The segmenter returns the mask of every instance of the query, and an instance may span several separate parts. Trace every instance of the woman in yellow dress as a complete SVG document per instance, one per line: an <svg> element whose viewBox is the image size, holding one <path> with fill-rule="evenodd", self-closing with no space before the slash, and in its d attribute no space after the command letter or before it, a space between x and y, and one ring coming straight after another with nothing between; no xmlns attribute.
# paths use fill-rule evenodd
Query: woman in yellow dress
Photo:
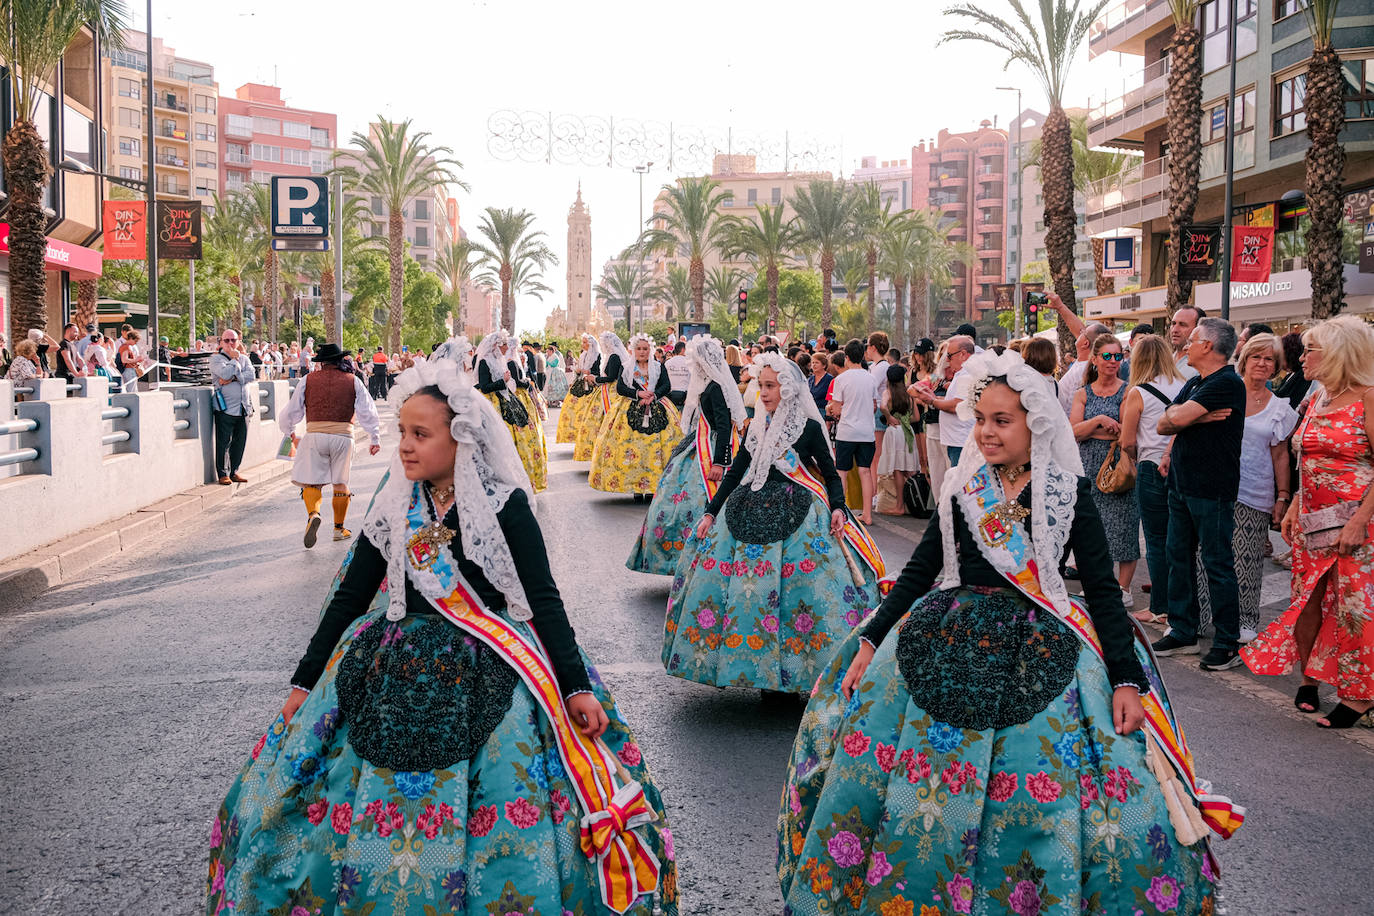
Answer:
<svg viewBox="0 0 1374 916"><path fill-rule="evenodd" d="M600 368L600 349L594 335L584 333L581 338L582 349L578 359L570 365L576 376L561 407L556 433L556 444L576 444L579 432L590 403L590 396L596 393L594 377Z"/></svg>
<svg viewBox="0 0 1374 916"><path fill-rule="evenodd" d="M574 456L576 461L592 461L595 446L609 409L615 398L615 383L628 359L616 354L626 354L624 345L614 331L604 331L599 337L599 364L587 374L595 387L587 399L587 404L579 418Z"/></svg>
<svg viewBox="0 0 1374 916"><path fill-rule="evenodd" d="M510 430L522 463L536 492L547 487L547 461L539 419L528 398L520 398L517 393L531 385L515 359L509 358L510 342L508 333L503 329L492 332L482 339L476 353L477 388L496 408Z"/></svg>
<svg viewBox="0 0 1374 916"><path fill-rule="evenodd" d="M636 503L647 502L655 491L679 436L679 413L669 399L671 384L664 366L652 356L653 341L642 333L631 338L632 358L613 334L602 338L606 373L618 366L621 371L614 378L613 396L594 447L589 483L594 490L632 494Z"/></svg>

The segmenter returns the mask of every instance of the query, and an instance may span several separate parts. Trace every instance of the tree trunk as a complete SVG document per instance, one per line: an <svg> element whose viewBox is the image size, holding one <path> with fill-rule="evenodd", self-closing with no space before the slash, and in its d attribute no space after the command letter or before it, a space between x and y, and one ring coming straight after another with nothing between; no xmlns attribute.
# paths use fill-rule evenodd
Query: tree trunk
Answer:
<svg viewBox="0 0 1374 916"><path fill-rule="evenodd" d="M1097 296L1115 294L1115 278L1105 277L1104 272L1105 238L1091 238L1092 254L1094 262L1095 285Z"/></svg>
<svg viewBox="0 0 1374 916"><path fill-rule="evenodd" d="M870 328L876 327L876 279L878 252L876 245L870 244L867 249L866 256L868 271L868 324ZM900 298L895 308L900 309Z"/></svg>
<svg viewBox="0 0 1374 916"><path fill-rule="evenodd" d="M693 321L699 323L705 320L704 303L705 268L702 258L694 256L689 261L689 277L693 306Z"/></svg>
<svg viewBox="0 0 1374 916"><path fill-rule="evenodd" d="M72 319L84 335L86 326L96 322L96 304L98 293L98 281L93 279L78 280L77 291L77 307Z"/></svg>
<svg viewBox="0 0 1374 916"><path fill-rule="evenodd" d="M833 251L828 247L822 249L820 261L820 268L822 284L822 310L821 321L822 327L832 327L832 279L835 262Z"/></svg>
<svg viewBox="0 0 1374 916"><path fill-rule="evenodd" d="M43 210L43 193L51 173L46 147L33 122L19 118L4 137L3 162L10 204L5 219L10 223L9 242L10 254L9 280L13 311L10 341L23 340L30 329L47 330L45 254L47 217Z"/></svg>
<svg viewBox="0 0 1374 916"><path fill-rule="evenodd" d="M775 330L779 319L779 282L780 272L776 263L770 263L766 270L766 277L768 301L768 309L767 313L768 319L771 323L770 333Z"/></svg>
<svg viewBox="0 0 1374 916"><path fill-rule="evenodd" d="M909 324L913 340L930 337L929 318L929 279L920 272L913 276L910 288L910 320Z"/></svg>
<svg viewBox="0 0 1374 916"><path fill-rule="evenodd" d="M906 296L908 287L908 283L904 280L894 282L894 314L892 346L906 349L906 333L908 310ZM870 327L875 326L871 316L870 321ZM870 286L870 291L874 287Z"/></svg>
<svg viewBox="0 0 1374 916"><path fill-rule="evenodd" d="M321 274L321 306L326 334L326 342L333 342L338 337L335 316L335 310L334 271L332 257L326 252L325 261Z"/></svg>
<svg viewBox="0 0 1374 916"><path fill-rule="evenodd" d="M1042 127L1042 176L1046 233L1045 247L1053 288L1070 310L1077 312L1073 277L1076 222L1074 195L1071 124L1063 109L1056 104L1047 115ZM1059 336L1060 351L1066 355L1074 352L1074 337L1061 322Z"/></svg>
<svg viewBox="0 0 1374 916"><path fill-rule="evenodd" d="M388 222L389 276L388 349L391 353L400 351L403 316L404 248L404 226L403 217L400 207L390 210Z"/></svg>
<svg viewBox="0 0 1374 916"><path fill-rule="evenodd" d="M1312 287L1312 317L1321 319L1338 314L1343 306L1343 213L1342 180L1346 154L1338 139L1345 120L1344 84L1341 61L1330 45L1315 49L1309 64L1306 100L1308 147L1305 157L1306 175L1305 187L1310 221L1306 235L1307 261Z"/></svg>
<svg viewBox="0 0 1374 916"><path fill-rule="evenodd" d="M509 262L503 262L499 271L499 276L501 283L501 327L510 333L514 333L514 324L515 312L511 287L513 276L513 268ZM626 306L628 315L630 304L627 299Z"/></svg>
<svg viewBox="0 0 1374 916"><path fill-rule="evenodd" d="M235 327L239 329L241 334L244 334L244 307L242 281L241 273L234 272L230 277L230 282L234 289L235 295Z"/></svg>
<svg viewBox="0 0 1374 916"><path fill-rule="evenodd" d="M1169 319L1178 308L1188 305L1192 295L1192 282L1179 277L1178 263L1185 228L1192 223L1198 198L1198 185L1201 156L1202 80L1201 39L1197 27L1191 21L1185 26L1177 27L1170 49L1170 66L1166 111L1168 122L1169 162L1169 242L1165 253L1167 282L1166 307Z"/></svg>
<svg viewBox="0 0 1374 916"><path fill-rule="evenodd" d="M254 317L255 334L266 342L276 342L264 324L265 318L264 305L261 286L255 287L252 301Z"/></svg>
<svg viewBox="0 0 1374 916"><path fill-rule="evenodd" d="M280 343L279 338L278 277L278 266L276 252L269 247L265 257L264 268L265 301L263 305L269 337L273 343Z"/></svg>

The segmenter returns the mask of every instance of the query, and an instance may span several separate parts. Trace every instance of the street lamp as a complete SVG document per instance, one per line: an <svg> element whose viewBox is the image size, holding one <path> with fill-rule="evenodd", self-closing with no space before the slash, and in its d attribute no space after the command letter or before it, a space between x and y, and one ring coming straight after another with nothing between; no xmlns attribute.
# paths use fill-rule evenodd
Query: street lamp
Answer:
<svg viewBox="0 0 1374 916"><path fill-rule="evenodd" d="M1017 96L1016 133L1017 187L1017 200L1015 226L1016 234L1016 256L1015 261L1013 305L1015 334L1019 336L1022 332L1022 288L1021 284L1023 243L1022 228L1023 186L1022 180L1024 167L1022 143L1023 124L1022 93L1018 87L999 86L994 88L1000 91L1015 92ZM1037 329L1031 329L1029 333L1034 334Z"/></svg>
<svg viewBox="0 0 1374 916"><path fill-rule="evenodd" d="M637 213L636 228L635 250L639 263L636 268L642 272L643 266L642 254L639 249L638 240L642 236L644 227L643 210L643 178L653 165L653 160L632 167L632 170L639 176L639 204ZM627 302L627 329L633 332L632 311L632 304ZM643 290L641 289L639 297L640 303L640 324L642 330L643 318Z"/></svg>

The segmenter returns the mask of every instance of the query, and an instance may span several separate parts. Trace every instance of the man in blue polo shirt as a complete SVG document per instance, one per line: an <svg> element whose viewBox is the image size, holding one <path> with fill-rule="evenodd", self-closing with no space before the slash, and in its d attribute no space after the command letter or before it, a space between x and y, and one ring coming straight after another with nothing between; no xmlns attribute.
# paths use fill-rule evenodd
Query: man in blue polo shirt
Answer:
<svg viewBox="0 0 1374 916"><path fill-rule="evenodd" d="M1169 522L1166 549L1169 573L1167 602L1170 631L1152 645L1160 656L1198 654L1199 607L1192 559L1199 550L1212 601L1215 635L1211 649L1200 661L1202 669L1222 670L1240 665L1238 588L1232 544L1234 504L1238 494L1246 402L1246 387L1229 362L1238 340L1233 326L1219 318L1203 318L1190 333L1185 352L1189 365L1199 373L1188 381L1158 422L1158 433L1175 437L1160 466L1168 476Z"/></svg>

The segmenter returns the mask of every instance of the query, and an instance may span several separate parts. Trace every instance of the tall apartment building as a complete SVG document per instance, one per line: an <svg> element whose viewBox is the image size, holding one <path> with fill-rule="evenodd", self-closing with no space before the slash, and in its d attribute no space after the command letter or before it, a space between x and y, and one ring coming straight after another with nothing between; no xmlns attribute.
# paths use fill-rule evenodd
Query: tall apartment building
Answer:
<svg viewBox="0 0 1374 916"><path fill-rule="evenodd" d="M200 198L208 204L220 188L219 155L218 87L211 64L179 57L171 46L154 37L151 64L147 57L145 33L126 29L124 49L108 49L102 60L107 145L106 172L135 180L144 180L147 167L147 94L152 92L154 108L153 134L156 190L159 197Z"/></svg>
<svg viewBox="0 0 1374 916"><path fill-rule="evenodd" d="M982 319L995 308L994 286L1005 282L1007 258L1007 185L1015 176L1008 170L1008 134L985 119L976 131L953 133L943 128L932 142L920 141L912 150L912 208L938 210L943 224L951 227L950 240L971 243L978 257L971 268L955 263L952 301L937 303L936 328L951 327L963 321Z"/></svg>
<svg viewBox="0 0 1374 916"><path fill-rule="evenodd" d="M1236 22L1236 92L1229 101L1229 0L1210 0L1201 6L1199 22L1203 38L1202 166L1194 223L1219 225L1223 222L1226 118L1234 117L1234 223L1275 225L1274 270L1268 283L1231 285L1231 318L1237 322L1263 321L1282 331L1310 315L1310 277L1305 265L1305 98L1306 68L1312 47L1300 0L1239 0ZM1087 233L1140 232L1142 290L1086 300L1087 316L1130 321L1160 321L1164 317L1168 226L1167 121L1168 49L1174 30L1167 0L1123 0L1106 9L1090 30L1089 49L1092 57L1109 51L1136 56L1139 67L1135 74L1103 93L1090 108L1089 145L1139 149L1144 158L1121 187L1091 189L1087 201ZM1346 153L1346 311L1374 312L1374 273L1360 273L1357 262L1374 200L1374 26L1365 3L1342 5L1333 36L1346 75L1346 125L1341 137ZM1215 315L1221 300L1220 282L1195 284L1193 301Z"/></svg>
<svg viewBox="0 0 1374 916"><path fill-rule="evenodd" d="M223 152L219 170L220 185L226 192L239 189L250 183L266 183L272 175L302 175L321 174L331 167L331 158L338 141L336 115L288 106L283 100L279 87L247 82L238 88L233 96L219 97L218 123Z"/></svg>

